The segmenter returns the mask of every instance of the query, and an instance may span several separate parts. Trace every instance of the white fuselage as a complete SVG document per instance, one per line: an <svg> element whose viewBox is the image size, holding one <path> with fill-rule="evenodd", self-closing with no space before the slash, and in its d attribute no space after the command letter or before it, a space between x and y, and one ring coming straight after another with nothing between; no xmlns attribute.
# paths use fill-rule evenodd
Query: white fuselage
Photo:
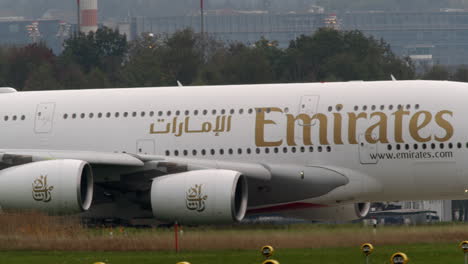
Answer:
<svg viewBox="0 0 468 264"><path fill-rule="evenodd" d="M0 145L4 149L80 150L106 152L121 152L209 160L327 167L349 176L350 184L340 187L321 197L313 198L309 202L331 204L344 201L348 202L421 199L462 199L467 197L468 183L468 127L465 117L468 112L468 106L464 99L468 97L468 85L462 83L422 81L398 81L394 82L365 82L194 87L148 88L6 93L0 95L2 133Z"/></svg>

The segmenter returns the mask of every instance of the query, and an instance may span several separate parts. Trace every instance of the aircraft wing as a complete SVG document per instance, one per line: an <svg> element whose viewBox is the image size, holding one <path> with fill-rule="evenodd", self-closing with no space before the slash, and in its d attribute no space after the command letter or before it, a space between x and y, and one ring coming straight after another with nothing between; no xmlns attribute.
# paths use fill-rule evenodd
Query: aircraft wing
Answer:
<svg viewBox="0 0 468 264"><path fill-rule="evenodd" d="M0 149L0 164L2 167L9 166L15 166L38 161L58 159L73 159L86 161L91 164L108 165L131 166L143 166L144 162L137 157L124 153L111 153L87 151L45 150L29 150L23 149L19 150L13 149Z"/></svg>
<svg viewBox="0 0 468 264"><path fill-rule="evenodd" d="M290 181L291 180L300 182L305 180L299 178L301 173L307 176L305 182L313 181L314 186L320 186L320 190L327 192L339 186L346 185L349 181L344 175L330 168L318 167L313 167L293 166L243 162L172 157L153 155L144 155L124 153L115 153L84 151L25 149L0 149L0 169L39 161L61 159L72 159L85 161L93 165L102 165L113 168L114 171L121 171L123 175L134 175L145 171L145 180L154 178L165 175L198 170L213 169L238 171L248 178L255 181L264 182L284 180L285 182L278 183L281 185ZM123 177L129 179L129 181L136 181L137 179L133 177ZM118 167L127 167L121 170Z"/></svg>
<svg viewBox="0 0 468 264"><path fill-rule="evenodd" d="M219 169L239 171L248 177L263 180L268 180L272 177L268 169L260 164L252 163L245 163L209 160L186 159L152 155L140 155L124 153L113 153L86 151L46 150L6 149L0 149L0 166L4 168L7 167L20 165L33 162L57 159L71 159L82 160L95 165L104 165L125 166L138 167L134 169L138 171L140 166L142 170L156 169L161 171L165 174L205 169Z"/></svg>
<svg viewBox="0 0 468 264"><path fill-rule="evenodd" d="M229 201L225 208L231 208L233 202L238 200L232 198L242 194L242 201L248 201L248 206L258 206L298 201L323 195L350 182L347 176L338 170L321 166L303 166L283 164L267 164L239 161L233 161L202 159L121 153L114 153L83 151L51 150L0 149L0 170L16 175L27 175L34 174L39 168L44 169L42 173L50 178L54 177L73 179L77 168L83 168L84 161L90 164L89 169L93 169L94 193L93 203L95 206L92 215L104 214L108 211L101 209L108 205L112 209L110 215L122 217L133 216L146 216L148 207L166 205L164 201L176 194L181 194L184 198L188 191L202 181L204 188L208 189L228 188L224 201ZM128 213L121 203L132 203L137 213ZM245 178L247 188L242 184L234 184L234 176ZM54 162L54 160L63 160L64 162L51 165L39 162ZM79 175L81 182L87 174L82 171ZM63 184L72 184L78 180L62 181ZM221 194L211 191L207 196L211 197ZM82 184L90 186L86 179ZM28 191L30 187L22 187ZM150 198L165 194L158 198ZM82 208L90 208L87 202L87 206ZM235 194L230 193L235 189ZM72 166L78 167L73 170ZM139 206L147 209L142 210Z"/></svg>

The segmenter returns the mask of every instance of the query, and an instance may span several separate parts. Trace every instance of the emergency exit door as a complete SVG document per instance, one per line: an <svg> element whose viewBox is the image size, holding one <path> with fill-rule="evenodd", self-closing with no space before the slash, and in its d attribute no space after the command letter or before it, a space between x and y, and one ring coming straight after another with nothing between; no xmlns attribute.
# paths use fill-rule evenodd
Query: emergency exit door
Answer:
<svg viewBox="0 0 468 264"><path fill-rule="evenodd" d="M154 140L144 139L142 140L138 140L137 142L137 146L136 153L139 154L150 155L154 155L155 153L155 144Z"/></svg>
<svg viewBox="0 0 468 264"><path fill-rule="evenodd" d="M52 131L53 125L54 112L55 108L55 103L42 103L37 106L36 110L35 119L35 132L38 133L49 133Z"/></svg>
<svg viewBox="0 0 468 264"><path fill-rule="evenodd" d="M358 143L359 157L361 164L377 164L379 160L378 156L378 145L376 144L369 143L366 139L366 135L364 134L360 134ZM375 139L376 135L372 133L371 137Z"/></svg>

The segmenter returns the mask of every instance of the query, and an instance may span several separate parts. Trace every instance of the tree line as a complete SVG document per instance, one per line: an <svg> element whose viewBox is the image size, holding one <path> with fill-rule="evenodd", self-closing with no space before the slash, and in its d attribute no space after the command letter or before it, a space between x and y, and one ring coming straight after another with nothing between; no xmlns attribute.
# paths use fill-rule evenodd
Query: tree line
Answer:
<svg viewBox="0 0 468 264"><path fill-rule="evenodd" d="M303 35L291 41L287 48L279 48L278 43L263 38L250 45L239 43L227 43L195 33L189 29L177 32L169 36L155 36L151 34L144 34L136 40L129 42L118 31L107 28L102 28L94 33L74 35L65 41L63 53L56 55L45 44L36 43L21 47L0 47L0 85L13 87L20 90L86 89L91 88L173 86L179 81L185 85L208 85L345 81L354 80L389 80L392 73L399 80L417 79L432 79L468 81L468 68L463 66L454 70L438 65L429 68L422 74L416 74L414 65L409 58L400 58L392 52L389 45L382 40L377 40L358 31L340 31L324 28L308 36Z"/></svg>

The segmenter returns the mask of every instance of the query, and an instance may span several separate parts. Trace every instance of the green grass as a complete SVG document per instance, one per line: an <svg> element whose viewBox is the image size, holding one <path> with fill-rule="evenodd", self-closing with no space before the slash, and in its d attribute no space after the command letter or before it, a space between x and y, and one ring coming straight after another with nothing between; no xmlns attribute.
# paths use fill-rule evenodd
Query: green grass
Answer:
<svg viewBox="0 0 468 264"><path fill-rule="evenodd" d="M230 250L210 251L182 252L178 254L171 252L98 252L28 251L8 251L0 253L0 263L17 264L31 263L38 264L91 264L98 261L110 264L133 264L176 263L180 261L188 261L193 264L261 264L263 260L258 249L254 250ZM407 254L410 259L409 263L422 264L450 264L463 263L463 254L456 244L441 243L443 244L416 244L396 246L382 246L374 245L375 250L371 257L371 263L378 264L389 263L390 256L397 251L401 251ZM312 264L316 263L327 264L337 264L366 263L358 245L356 247L309 249L283 249L277 248L273 258L284 264Z"/></svg>

